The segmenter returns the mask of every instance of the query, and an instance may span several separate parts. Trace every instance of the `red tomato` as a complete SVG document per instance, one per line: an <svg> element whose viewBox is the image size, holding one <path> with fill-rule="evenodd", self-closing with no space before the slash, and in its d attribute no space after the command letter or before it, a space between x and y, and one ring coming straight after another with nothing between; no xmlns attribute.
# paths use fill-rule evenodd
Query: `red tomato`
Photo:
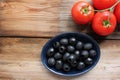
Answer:
<svg viewBox="0 0 120 80"><path fill-rule="evenodd" d="M120 23L120 2L115 8L114 13L117 19L118 23Z"/></svg>
<svg viewBox="0 0 120 80"><path fill-rule="evenodd" d="M93 4L96 9L100 9L99 10L108 8L115 4L118 0L92 0Z"/></svg>
<svg viewBox="0 0 120 80"><path fill-rule="evenodd" d="M73 5L71 13L72 13L73 20L78 24L86 24L90 22L90 20L91 22L94 16L94 8L87 2L79 1L81 2L78 2Z"/></svg>
<svg viewBox="0 0 120 80"><path fill-rule="evenodd" d="M102 12L97 12L94 17L92 24L92 29L93 27L94 32L101 36L106 36L110 34L115 30L116 24L116 17L115 16L112 12L106 11Z"/></svg>

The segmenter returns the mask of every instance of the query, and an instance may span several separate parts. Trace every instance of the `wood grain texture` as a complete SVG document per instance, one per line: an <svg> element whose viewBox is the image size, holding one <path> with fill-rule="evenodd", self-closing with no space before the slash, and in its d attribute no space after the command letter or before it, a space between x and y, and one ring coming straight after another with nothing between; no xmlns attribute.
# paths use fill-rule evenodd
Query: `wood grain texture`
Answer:
<svg viewBox="0 0 120 80"><path fill-rule="evenodd" d="M76 25L72 19L71 15L71 11L72 5L78 0L49 0L51 1L45 0L25 0L0 0L0 36L19 36L36 37L52 37L59 33L68 32L80 32L93 34L93 37L95 34L92 30L90 24L84 26L78 25ZM120 39L120 26L117 26L115 33L105 38L108 39ZM96 37L97 39L102 37L96 36ZM91 0L87 0L85 1L91 2Z"/></svg>
<svg viewBox="0 0 120 80"><path fill-rule="evenodd" d="M54 74L53 74L46 69L44 67L41 62L40 56L42 47L48 40L49 39L37 38L0 38L0 80L94 80L92 79L99 80L120 80L120 75L119 77L120 71L120 40L107 40L101 41L98 40L99 43L100 41L101 52L101 57L99 62L95 68L91 71L81 76L74 77L70 77L70 78L58 76Z"/></svg>
<svg viewBox="0 0 120 80"><path fill-rule="evenodd" d="M10 36L41 36L49 36L53 35L58 32L58 27L59 11L60 11L59 9L60 5L59 7L61 1L59 0L49 0L51 1L45 0L27 0L0 0L0 35L3 36L5 35Z"/></svg>

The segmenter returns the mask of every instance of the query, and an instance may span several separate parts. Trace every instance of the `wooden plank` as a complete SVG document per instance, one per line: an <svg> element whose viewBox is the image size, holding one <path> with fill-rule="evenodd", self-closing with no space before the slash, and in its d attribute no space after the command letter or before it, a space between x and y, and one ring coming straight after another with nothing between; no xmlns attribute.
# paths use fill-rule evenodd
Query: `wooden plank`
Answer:
<svg viewBox="0 0 120 80"><path fill-rule="evenodd" d="M72 19L71 15L71 11L72 5L78 0L49 0L51 1L43 0L28 0L0 0L0 36L18 36L35 37L52 37L59 33L68 32L78 32L87 33L91 35L92 33L92 36L97 36L94 38L100 39L104 39L100 37L95 35L92 30L90 24L84 26L78 25L76 25ZM120 39L120 34L119 29L120 31L120 26L117 26L116 30L115 31L112 35L106 37L105 39ZM91 0L85 0L87 1L91 3Z"/></svg>
<svg viewBox="0 0 120 80"><path fill-rule="evenodd" d="M25 0L0 0L0 35L3 36L21 36L42 36L54 35L54 33L58 32L58 27L59 11L59 6L61 1L59 0L49 0L51 1L43 0Z"/></svg>
<svg viewBox="0 0 120 80"><path fill-rule="evenodd" d="M119 74L120 74L120 54L120 40L109 40L99 41L101 50L101 57L99 62L95 68L91 71L86 74L82 75L83 76L71 77L64 77L58 76L54 74L53 74L46 69L44 67L41 62L40 56L42 47L48 40L49 39L37 38L0 38L0 80L70 80L94 80L92 79L99 80L119 80L120 78Z"/></svg>

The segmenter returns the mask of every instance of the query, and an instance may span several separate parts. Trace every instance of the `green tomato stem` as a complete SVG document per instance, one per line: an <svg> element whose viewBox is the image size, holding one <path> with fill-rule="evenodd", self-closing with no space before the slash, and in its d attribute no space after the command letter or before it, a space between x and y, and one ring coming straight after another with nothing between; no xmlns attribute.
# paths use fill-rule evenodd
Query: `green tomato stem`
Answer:
<svg viewBox="0 0 120 80"><path fill-rule="evenodd" d="M110 20L105 20L104 19L103 24L106 28L109 28L111 25Z"/></svg>
<svg viewBox="0 0 120 80"><path fill-rule="evenodd" d="M82 12L84 14L88 14L89 12L89 6L88 6L84 8L83 7Z"/></svg>

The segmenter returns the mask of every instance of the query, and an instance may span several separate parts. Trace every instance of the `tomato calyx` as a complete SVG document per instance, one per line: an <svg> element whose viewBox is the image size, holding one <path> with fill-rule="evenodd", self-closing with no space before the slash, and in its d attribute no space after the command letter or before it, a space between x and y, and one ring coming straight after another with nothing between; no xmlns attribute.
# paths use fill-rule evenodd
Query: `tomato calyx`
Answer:
<svg viewBox="0 0 120 80"><path fill-rule="evenodd" d="M107 20L103 20L102 24L107 28L109 28L111 25L110 19L111 15L112 14L108 15L108 19Z"/></svg>
<svg viewBox="0 0 120 80"><path fill-rule="evenodd" d="M83 13L81 14L88 15L89 14L91 10L90 10L89 6L85 6L87 7L82 7L82 9L80 11Z"/></svg>
<svg viewBox="0 0 120 80"><path fill-rule="evenodd" d="M103 20L102 24L107 28L109 28L111 25L110 20Z"/></svg>

